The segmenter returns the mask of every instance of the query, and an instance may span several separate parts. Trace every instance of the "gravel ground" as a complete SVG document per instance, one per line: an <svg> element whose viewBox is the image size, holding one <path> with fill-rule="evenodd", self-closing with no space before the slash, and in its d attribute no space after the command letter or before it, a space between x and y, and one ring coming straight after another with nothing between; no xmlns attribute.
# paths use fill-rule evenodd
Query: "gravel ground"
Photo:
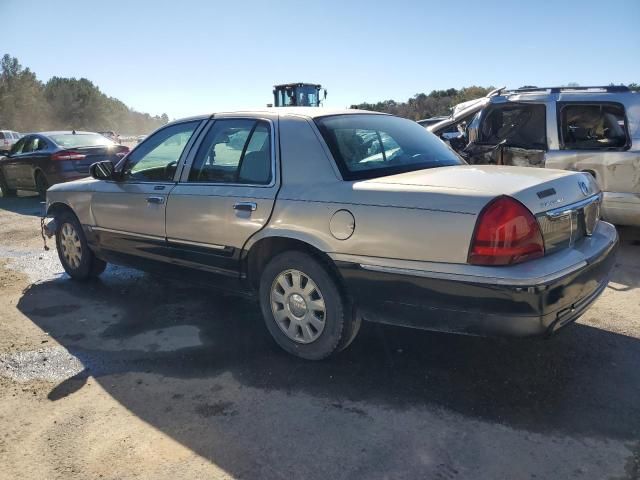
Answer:
<svg viewBox="0 0 640 480"><path fill-rule="evenodd" d="M110 267L99 281L83 284L72 282L63 274L54 249L45 253L39 236L38 201L27 197L0 201L0 479L145 478L350 479L354 478L515 479L640 479L640 230L620 229L623 243L612 283L594 306L576 323L551 340L515 340L462 337L367 324L351 347L333 359L316 364L298 360L280 351L269 338L255 303L184 283L164 280L124 268Z"/></svg>

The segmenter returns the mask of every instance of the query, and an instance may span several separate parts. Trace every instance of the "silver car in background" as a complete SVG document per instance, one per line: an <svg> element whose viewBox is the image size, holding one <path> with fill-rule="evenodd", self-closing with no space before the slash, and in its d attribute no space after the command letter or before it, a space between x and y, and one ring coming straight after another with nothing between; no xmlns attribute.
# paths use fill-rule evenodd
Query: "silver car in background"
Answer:
<svg viewBox="0 0 640 480"><path fill-rule="evenodd" d="M106 161L91 166L92 178L54 186L47 193L48 235L55 235L60 261L71 278L83 280L99 275L110 261L257 296L267 327L277 343L288 352L307 359L321 359L348 346L356 336L362 319L418 328L477 335L546 336L577 319L606 287L618 244L615 227L598 219L602 196L591 174L528 168L468 165L440 140L413 121L373 112L316 108L279 108L256 111L219 113L176 121L156 130L117 164Z"/></svg>

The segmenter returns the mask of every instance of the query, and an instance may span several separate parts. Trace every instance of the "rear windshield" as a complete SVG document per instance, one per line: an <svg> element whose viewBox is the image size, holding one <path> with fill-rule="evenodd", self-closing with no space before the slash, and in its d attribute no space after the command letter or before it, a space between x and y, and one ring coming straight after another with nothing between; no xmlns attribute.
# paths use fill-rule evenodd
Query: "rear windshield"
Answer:
<svg viewBox="0 0 640 480"><path fill-rule="evenodd" d="M345 180L363 179L429 168L457 165L465 163L453 151L438 138L413 121L392 116L367 114L351 114L324 117L316 119L316 123L334 157Z"/></svg>
<svg viewBox="0 0 640 480"><path fill-rule="evenodd" d="M115 143L102 135L95 133L80 133L74 134L68 133L70 134L52 134L48 137L58 145L65 148L71 148L95 146L108 146L115 145Z"/></svg>

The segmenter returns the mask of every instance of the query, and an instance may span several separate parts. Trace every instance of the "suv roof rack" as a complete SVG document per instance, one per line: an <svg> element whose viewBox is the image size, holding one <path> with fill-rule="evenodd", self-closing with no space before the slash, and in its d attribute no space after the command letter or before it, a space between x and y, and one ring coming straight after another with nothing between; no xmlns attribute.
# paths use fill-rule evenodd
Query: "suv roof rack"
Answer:
<svg viewBox="0 0 640 480"><path fill-rule="evenodd" d="M587 92L593 90L604 91L610 93L630 92L630 90L627 86L621 85L611 85L609 86L582 86L568 87L570 86L562 87L526 87L517 89L512 91L517 93L528 92L535 92L548 91L551 93L559 93L564 91L568 92L575 91Z"/></svg>

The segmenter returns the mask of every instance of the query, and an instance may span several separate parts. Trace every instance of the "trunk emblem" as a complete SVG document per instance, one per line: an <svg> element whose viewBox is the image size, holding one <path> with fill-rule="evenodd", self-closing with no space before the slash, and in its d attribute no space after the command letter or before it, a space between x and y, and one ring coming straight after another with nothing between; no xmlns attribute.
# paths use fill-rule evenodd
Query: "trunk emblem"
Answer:
<svg viewBox="0 0 640 480"><path fill-rule="evenodd" d="M584 196L589 196L592 192L590 187L587 183L583 181L579 181L578 184L580 189Z"/></svg>

